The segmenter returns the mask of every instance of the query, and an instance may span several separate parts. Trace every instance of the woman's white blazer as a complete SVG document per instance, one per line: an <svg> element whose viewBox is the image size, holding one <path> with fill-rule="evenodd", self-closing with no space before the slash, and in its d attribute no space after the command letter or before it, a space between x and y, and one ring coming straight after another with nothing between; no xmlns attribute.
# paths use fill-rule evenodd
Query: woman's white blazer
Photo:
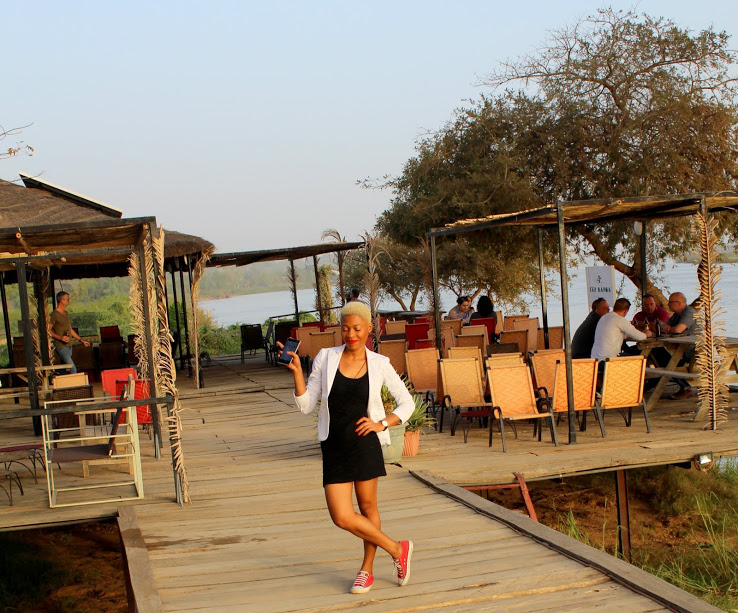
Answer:
<svg viewBox="0 0 738 613"><path fill-rule="evenodd" d="M345 345L344 346L321 349L313 361L312 370L306 385L307 391L300 396L294 396L297 407L305 414L311 413L319 404L318 423L318 440L323 441L328 438L330 419L328 399ZM399 417L403 423L409 418L414 409L414 402L404 383L391 365L389 358L366 349L369 384L369 396L367 414L376 424L386 417L381 397L382 384L386 385L398 405L393 413ZM377 432L380 442L385 445L390 445L389 431Z"/></svg>

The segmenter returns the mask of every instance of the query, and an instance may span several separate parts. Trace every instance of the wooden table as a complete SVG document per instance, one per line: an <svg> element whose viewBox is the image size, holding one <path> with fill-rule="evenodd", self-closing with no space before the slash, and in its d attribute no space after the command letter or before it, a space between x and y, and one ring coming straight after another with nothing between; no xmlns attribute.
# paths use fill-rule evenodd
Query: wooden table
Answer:
<svg viewBox="0 0 738 613"><path fill-rule="evenodd" d="M61 370L68 370L72 367L67 364L56 364L54 365L47 365L35 368L35 370L43 374L41 390L45 392L49 390L51 377ZM9 374L19 377L27 382L27 373L28 369L25 367L14 367L12 368L0 368L0 376ZM28 388L4 388L0 387L0 398L7 398L21 396L28 393Z"/></svg>
<svg viewBox="0 0 738 613"><path fill-rule="evenodd" d="M676 370L686 351L695 349L698 336L694 335L665 335L657 337L651 337L636 344L646 358L646 360L655 347L664 347L670 355L670 360L664 368L647 368L647 377L649 374L661 377L646 403L646 408L650 411L656 404L660 398L666 385L671 378L679 378L687 380L698 380L700 375L694 369L694 363L692 359L686 370ZM738 382L738 374L727 375L731 369L737 372L736 365L736 356L738 356L738 338L725 337L725 358L718 373L721 381L727 384Z"/></svg>

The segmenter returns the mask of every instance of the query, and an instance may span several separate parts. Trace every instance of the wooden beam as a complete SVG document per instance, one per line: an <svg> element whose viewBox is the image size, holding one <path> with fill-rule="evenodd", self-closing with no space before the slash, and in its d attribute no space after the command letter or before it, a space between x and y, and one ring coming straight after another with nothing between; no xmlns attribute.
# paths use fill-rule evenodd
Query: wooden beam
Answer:
<svg viewBox="0 0 738 613"><path fill-rule="evenodd" d="M133 506L119 507L117 521L120 535L128 597L129 611L143 613L160 613L163 609L146 544L138 524L136 512Z"/></svg>
<svg viewBox="0 0 738 613"><path fill-rule="evenodd" d="M642 594L675 611L683 613L708 612L712 613L719 610L696 597L647 572L534 521L454 485L427 471L410 471L413 476L433 489L487 517L494 519L546 546L568 557L602 572L636 592Z"/></svg>

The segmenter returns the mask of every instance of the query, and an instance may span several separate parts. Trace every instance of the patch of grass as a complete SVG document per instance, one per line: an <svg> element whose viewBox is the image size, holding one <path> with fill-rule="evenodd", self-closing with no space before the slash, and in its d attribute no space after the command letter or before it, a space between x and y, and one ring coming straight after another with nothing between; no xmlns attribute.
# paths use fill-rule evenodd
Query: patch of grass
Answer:
<svg viewBox="0 0 738 613"><path fill-rule="evenodd" d="M738 550L736 546L736 521L735 514L715 515L714 495L698 495L695 501L706 539L701 539L697 546L690 545L678 547L671 558L653 566L645 566L647 570L683 589L700 597L715 606L728 610L738 610Z"/></svg>

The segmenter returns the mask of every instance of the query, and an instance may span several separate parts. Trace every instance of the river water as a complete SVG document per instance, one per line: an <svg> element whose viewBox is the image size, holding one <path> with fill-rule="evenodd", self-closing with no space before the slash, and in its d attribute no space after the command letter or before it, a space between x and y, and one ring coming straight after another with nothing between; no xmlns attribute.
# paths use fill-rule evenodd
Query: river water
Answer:
<svg viewBox="0 0 738 613"><path fill-rule="evenodd" d="M226 326L239 323L262 323L270 317L294 313L292 294L287 290L260 294L242 295L221 299L200 301L202 306L219 326ZM727 335L738 337L738 271L738 264L724 264L721 280L718 287L722 292L721 304L724 311L723 319ZM669 264L661 275L663 281L657 284L666 294L672 291L683 291L690 303L698 295L697 267L693 264ZM588 313L587 295L584 268L570 270L569 288L570 318L571 327L575 329ZM563 325L558 278L557 274L548 285L553 295L548 297L548 318L550 326ZM637 310L636 290L630 281L623 282L623 276L616 272L616 288L622 287L622 295L630 299L633 304L629 313L629 320ZM298 290L298 305L301 311L314 309L315 294L313 289ZM529 315L541 317L540 300L528 295ZM447 311L455 304L455 296L449 292L441 292L442 307ZM382 303L382 308L391 309L400 308L393 300ZM421 303L420 309L425 308Z"/></svg>

